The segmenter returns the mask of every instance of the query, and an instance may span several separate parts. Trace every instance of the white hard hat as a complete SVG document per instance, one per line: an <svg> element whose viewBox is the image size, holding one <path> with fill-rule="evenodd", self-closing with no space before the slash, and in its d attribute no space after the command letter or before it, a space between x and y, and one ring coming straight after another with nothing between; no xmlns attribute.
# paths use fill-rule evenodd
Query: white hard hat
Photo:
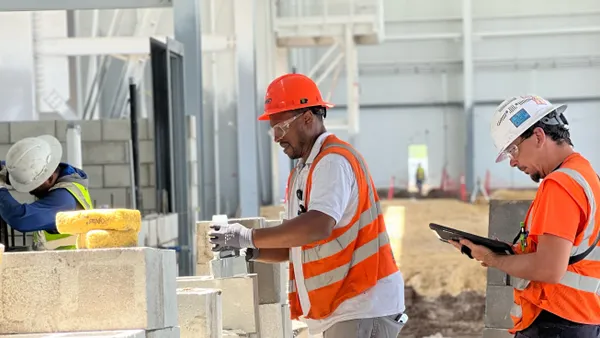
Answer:
<svg viewBox="0 0 600 338"><path fill-rule="evenodd" d="M54 137L50 135L43 135L38 137L29 137L21 140L14 144L9 150L6 156L6 166L9 174L10 184L14 189L20 192L31 192L43 184L46 180L50 178L60 163L62 156L62 147L59 141Z"/></svg>
<svg viewBox="0 0 600 338"><path fill-rule="evenodd" d="M507 157L505 152L508 146L533 125L544 118L545 116L554 111L559 115L563 113L568 106L564 104L558 105L554 105L539 96L531 95L512 97L502 102L495 110L490 126L491 136L498 153L496 163L503 161Z"/></svg>

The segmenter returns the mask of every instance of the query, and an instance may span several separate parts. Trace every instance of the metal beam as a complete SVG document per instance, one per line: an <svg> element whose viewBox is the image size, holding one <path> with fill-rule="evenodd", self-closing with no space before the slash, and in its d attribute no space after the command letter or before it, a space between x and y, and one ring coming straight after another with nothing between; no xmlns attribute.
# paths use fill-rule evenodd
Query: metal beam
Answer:
<svg viewBox="0 0 600 338"><path fill-rule="evenodd" d="M255 0L233 0L234 12L235 31L237 39L236 51L237 89L237 127L238 157L239 217L255 217L259 215L260 199L258 181L259 177L258 173L257 112L256 58L255 47L255 24L256 16L255 11L256 5Z"/></svg>
<svg viewBox="0 0 600 338"><path fill-rule="evenodd" d="M33 11L56 10L79 10L102 9L126 9L149 8L171 7L174 0L48 0L44 1L36 0L0 0L0 11Z"/></svg>
<svg viewBox="0 0 600 338"><path fill-rule="evenodd" d="M462 0L462 6L463 22L462 26L463 34L463 79L464 111L466 119L465 171L465 180L467 191L472 191L475 184L476 177L475 168L475 143L474 120L474 73L473 50L472 7L472 0Z"/></svg>
<svg viewBox="0 0 600 338"><path fill-rule="evenodd" d="M347 23L345 30L345 53L344 55L346 63L346 79L347 101L348 107L347 112L347 116L349 128L349 141L356 147L356 137L359 133L360 114L359 95L359 77L358 66L357 49L353 29L353 25Z"/></svg>
<svg viewBox="0 0 600 338"><path fill-rule="evenodd" d="M202 72L202 58L201 47L202 43L201 24L201 4L200 0L173 0L173 15L175 39L183 45L185 55L183 68L184 78L184 88L185 94L184 98L186 114L195 116L196 126L196 147L198 162L198 193L197 191L199 209L191 212L197 212L195 219L211 219L212 215L208 216L203 204L205 201L205 182L203 174L202 176L204 166L212 166L212 158L206 158L203 148L204 128L204 116L202 106L203 99ZM196 194L193 190L185 192L187 194ZM195 229L194 224L189 225Z"/></svg>
<svg viewBox="0 0 600 338"><path fill-rule="evenodd" d="M148 55L150 51L147 37L120 36L116 37L86 37L64 38L46 38L41 41L39 53L44 55L61 56L107 55ZM225 36L209 35L202 35L202 52L218 52L227 50L234 47L234 38ZM153 37L152 38L165 42L167 36Z"/></svg>

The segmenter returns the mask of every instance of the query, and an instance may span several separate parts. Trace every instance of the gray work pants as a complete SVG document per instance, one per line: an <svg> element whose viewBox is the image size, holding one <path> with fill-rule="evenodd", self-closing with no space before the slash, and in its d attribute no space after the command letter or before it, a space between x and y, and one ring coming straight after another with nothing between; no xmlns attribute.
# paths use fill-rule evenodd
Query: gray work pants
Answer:
<svg viewBox="0 0 600 338"><path fill-rule="evenodd" d="M323 333L323 338L397 338L399 333L404 325L405 324L397 322L394 320L397 316L396 314L391 316L352 320L340 322L335 324Z"/></svg>

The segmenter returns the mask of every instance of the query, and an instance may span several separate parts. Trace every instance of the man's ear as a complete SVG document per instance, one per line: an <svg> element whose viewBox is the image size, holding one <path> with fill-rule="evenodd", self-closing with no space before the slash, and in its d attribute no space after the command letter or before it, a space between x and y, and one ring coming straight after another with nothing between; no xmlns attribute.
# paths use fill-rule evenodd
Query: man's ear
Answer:
<svg viewBox="0 0 600 338"><path fill-rule="evenodd" d="M542 128L539 127L534 129L534 135L536 139L536 145L538 148L544 145L544 144L546 140L546 135Z"/></svg>

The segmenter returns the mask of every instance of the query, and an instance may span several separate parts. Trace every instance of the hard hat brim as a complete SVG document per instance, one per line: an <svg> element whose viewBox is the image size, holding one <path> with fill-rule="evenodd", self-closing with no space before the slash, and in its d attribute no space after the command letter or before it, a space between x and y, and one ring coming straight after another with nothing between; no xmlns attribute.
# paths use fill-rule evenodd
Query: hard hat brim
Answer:
<svg viewBox="0 0 600 338"><path fill-rule="evenodd" d="M259 122L260 121L264 121L269 120L270 116L291 110L300 109L298 108L293 109L285 108L281 108L283 109L276 110L272 110L263 112L263 114L258 117ZM335 105L331 103L327 102L323 102L322 104L318 105L318 107L332 108L336 106ZM311 107L315 107L316 106L311 106ZM306 107L309 108L311 108L310 107Z"/></svg>
<svg viewBox="0 0 600 338"><path fill-rule="evenodd" d="M34 180L25 184L22 184L17 181L10 181L11 185L16 191L24 193L28 193L36 189L40 186L47 180L51 177L55 170L61 162L63 150L62 151L62 146L58 140L54 136L48 135L42 135L37 138L47 142L50 147L51 152L51 156L49 161L47 165L47 170L41 175Z"/></svg>

